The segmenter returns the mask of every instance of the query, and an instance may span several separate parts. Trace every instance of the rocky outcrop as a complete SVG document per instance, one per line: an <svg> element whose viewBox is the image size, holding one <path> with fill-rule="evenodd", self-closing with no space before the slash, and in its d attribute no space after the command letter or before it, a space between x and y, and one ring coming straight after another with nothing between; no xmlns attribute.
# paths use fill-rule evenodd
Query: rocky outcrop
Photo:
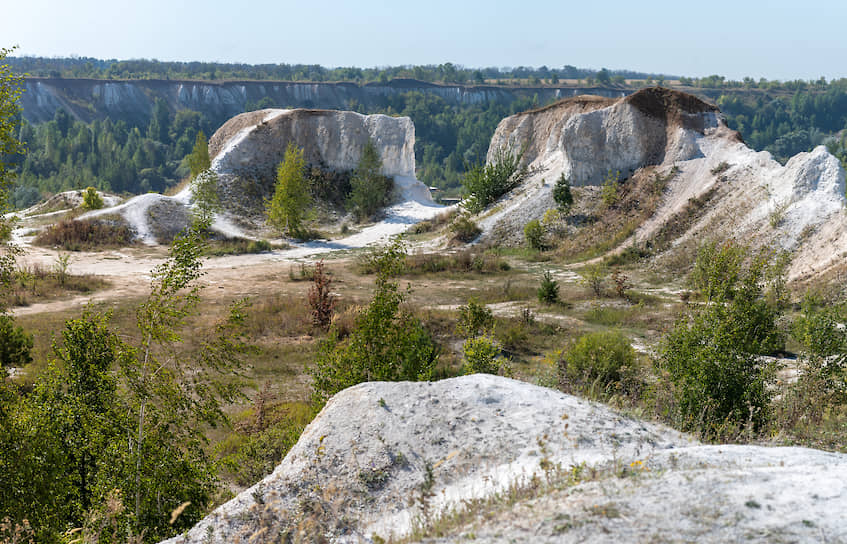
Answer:
<svg viewBox="0 0 847 544"><path fill-rule="evenodd" d="M386 221L345 239L335 241L327 248L342 249L362 246L401 232L410 225L438 214L441 208L433 203L428 188L415 178L414 126L409 118L380 115L367 116L352 112L321 110L262 110L239 115L225 123L212 137L209 144L213 170L217 175L218 192L224 211L216 215L213 229L227 236L249 236L262 230L265 199L272 196L276 181L276 170L290 142L302 149L307 163L320 169L346 172L355 168L368 141L374 142L383 162L382 173L395 179L394 204L386 210ZM166 243L189 222L188 210L193 200L190 185L173 197L151 194L137 196L116 207L89 213L85 217L115 213L124 217L146 244ZM318 251L326 248L312 247Z"/></svg>
<svg viewBox="0 0 847 544"><path fill-rule="evenodd" d="M210 138L209 149L213 162L213 169L220 175L275 177L275 168L282 160L288 143L292 142L302 149L307 163L337 171L347 171L355 168L369 139L375 144L383 163L382 174L389 176L415 177L414 145L415 141L414 125L408 117L392 117L384 115L364 115L348 111L320 110L288 110L270 109L241 114L229 120Z"/></svg>
<svg viewBox="0 0 847 544"><path fill-rule="evenodd" d="M498 126L489 149L489 161L500 150L524 151L524 160L533 172L524 185L507 196L479 221L482 228L502 240L506 235L522 242L522 228L530 219L540 219L546 210L555 206L552 196L553 182L563 173L575 185L598 185L617 171L623 180L647 166L664 175L673 171L658 209L621 246L648 243L669 222L684 215L689 201L710 195L708 208L674 240L669 252L688 251L703 240L737 238L741 243L785 249L795 253L788 272L791 280L812 280L837 273L847 267L842 255L847 254L847 215L841 213L845 208L845 173L838 160L823 147L795 156L783 167L766 152L756 152L746 146L737 132L728 129L717 108L693 96L663 88L651 88L617 100L588 96L564 100L551 106L505 118Z"/></svg>
<svg viewBox="0 0 847 544"><path fill-rule="evenodd" d="M339 542L370 542L407 532L411 526L474 498L489 497L511 485L531 485L534 476L543 482L549 471L595 475L576 487L557 487L529 504L522 502L486 513L487 518L469 529L484 542L537 541L644 541L651 535L678 535L683 542L704 537L709 541L744 540L769 543L772 534L790 534L793 540L813 539L822 533L834 541L847 537L841 516L847 495L847 456L799 448L772 448L748 446L705 446L675 430L620 415L606 407L552 390L500 377L479 374L429 383L365 383L338 393L303 433L299 441L272 474L212 513L191 530L167 543L277 542L303 528ZM467 532L461 527L443 542L465 541Z"/></svg>
<svg viewBox="0 0 847 544"><path fill-rule="evenodd" d="M556 179L562 172L575 185L597 185L602 183L610 172L618 172L625 177L644 166L688 160L702 155L695 142L696 136L718 126L720 122L717 108L693 96L662 88L652 88L615 100L592 96L581 96L559 102L543 108L511 116L500 122L492 139L488 155L490 161L500 149L523 150L525 163L534 169L544 171L548 179Z"/></svg>

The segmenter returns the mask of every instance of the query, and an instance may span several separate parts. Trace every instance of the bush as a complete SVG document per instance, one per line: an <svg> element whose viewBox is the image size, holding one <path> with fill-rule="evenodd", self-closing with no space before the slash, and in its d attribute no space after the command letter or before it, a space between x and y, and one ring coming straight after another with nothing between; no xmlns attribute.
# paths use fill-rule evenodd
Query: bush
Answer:
<svg viewBox="0 0 847 544"><path fill-rule="evenodd" d="M468 243L473 241L480 235L482 231L475 222L474 222L466 215L460 215L449 227L450 232L453 234L452 240L464 243Z"/></svg>
<svg viewBox="0 0 847 544"><path fill-rule="evenodd" d="M104 202L94 187L88 187L83 193L83 208L90 210L94 210L103 208Z"/></svg>
<svg viewBox="0 0 847 544"><path fill-rule="evenodd" d="M487 335L467 339L462 346L462 374L472 374L481 373L498 375L504 367L497 359L500 352L495 340L491 337Z"/></svg>
<svg viewBox="0 0 847 544"><path fill-rule="evenodd" d="M584 391L602 392L601 397L618 392L630 394L637 392L636 354L627 337L618 330L591 333L581 336L561 354L558 363L558 375L560 387L567 391Z"/></svg>
<svg viewBox="0 0 847 544"><path fill-rule="evenodd" d="M582 273L582 278L581 283L590 288L594 294L598 298L603 296L603 289L606 275L608 271L605 265L601 263L596 263L585 267Z"/></svg>
<svg viewBox="0 0 847 544"><path fill-rule="evenodd" d="M563 213L569 213L574 201L572 193L569 179L562 173L558 179L553 190L553 198L559 210Z"/></svg>
<svg viewBox="0 0 847 544"><path fill-rule="evenodd" d="M524 237L532 249L541 250L545 249L544 239L544 229L541 224L536 218L527 223L524 228Z"/></svg>
<svg viewBox="0 0 847 544"><path fill-rule="evenodd" d="M351 192L348 198L348 204L359 221L368 219L389 202L394 185L393 179L381 174L382 162L378 151L372 141L368 139L356 169L351 179Z"/></svg>
<svg viewBox="0 0 847 544"><path fill-rule="evenodd" d="M468 300L467 305L459 307L459 319L456 328L456 333L466 338L473 338L483 332L490 330L494 324L494 318L491 310L484 305L479 303L474 297Z"/></svg>
<svg viewBox="0 0 847 544"><path fill-rule="evenodd" d="M101 247L122 247L134 244L134 231L122 220L117 220L100 219L98 220L64 220L48 228L37 236L34 243L43 246L56 246L69 251L77 251Z"/></svg>
<svg viewBox="0 0 847 544"><path fill-rule="evenodd" d="M345 343L339 340L337 331L330 329L329 337L319 345L319 353L313 365L307 368L312 377L314 390L313 401L317 404L322 404L331 396L345 388L367 381L387 381L426 380L430 378L438 358L438 347L422 323L409 312L401 308L406 295L399 290L398 283L389 280L395 271L400 270L406 253L397 249L395 242L394 249L386 252L375 263L377 272L376 289L369 306L357 316L355 328Z"/></svg>
<svg viewBox="0 0 847 544"><path fill-rule="evenodd" d="M677 424L687 430L698 430L708 437L716 436L729 424L758 430L768 421L771 392L769 385L773 378L773 368L761 355L774 353L784 347L784 341L776 325L779 310L768 304L763 292L764 279L774 271L769 251L758 252L748 264L743 263L743 256L751 254L749 249L729 243L719 245L712 243L701 248L693 273L694 282L707 297L706 305L689 305L689 314L681 317L661 344L659 365L671 382L676 404Z"/></svg>
<svg viewBox="0 0 847 544"><path fill-rule="evenodd" d="M329 328L332 318L336 302L336 297L330 293L330 286L332 281L329 275L325 273L323 260L319 260L315 265L313 277L313 284L310 288L308 295L309 305L311 309L310 314L314 326L325 330Z"/></svg>
<svg viewBox="0 0 847 544"><path fill-rule="evenodd" d="M25 332L21 327L15 326L13 317L6 315L0 315L0 368L11 367L22 367L32 362L32 358L30 352L33 346L33 337Z"/></svg>
<svg viewBox="0 0 847 544"><path fill-rule="evenodd" d="M494 202L500 197L523 183L529 173L526 167L520 166L523 155L523 151L516 153L510 148L501 148L496 151L493 161L484 165L476 165L467 170L462 180L467 197L462 205L471 213L478 213Z"/></svg>
<svg viewBox="0 0 847 544"><path fill-rule="evenodd" d="M545 271L542 277L541 284L537 293L539 302L550 304L556 303L559 299L558 282L552 278L550 271Z"/></svg>
<svg viewBox="0 0 847 544"><path fill-rule="evenodd" d="M620 192L619 188L620 182L620 171L613 173L609 171L601 189L601 198L604 208L609 208L614 206L620 199Z"/></svg>

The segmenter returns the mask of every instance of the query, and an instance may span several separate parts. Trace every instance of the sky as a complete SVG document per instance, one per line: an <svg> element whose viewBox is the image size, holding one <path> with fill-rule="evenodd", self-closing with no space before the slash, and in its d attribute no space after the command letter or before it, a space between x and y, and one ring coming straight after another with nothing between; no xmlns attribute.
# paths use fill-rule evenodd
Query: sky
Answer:
<svg viewBox="0 0 847 544"><path fill-rule="evenodd" d="M0 47L20 46L14 54L55 57L82 56L99 58L302 64L363 67L451 63L467 67L562 66L621 69L696 77L718 74L733 79L747 77L787 80L847 77L847 1L831 0L804 3L784 0L641 1L429 0L416 2L368 0L343 1L337 0L208 0L203 2L174 0L9 0L0 12Z"/></svg>

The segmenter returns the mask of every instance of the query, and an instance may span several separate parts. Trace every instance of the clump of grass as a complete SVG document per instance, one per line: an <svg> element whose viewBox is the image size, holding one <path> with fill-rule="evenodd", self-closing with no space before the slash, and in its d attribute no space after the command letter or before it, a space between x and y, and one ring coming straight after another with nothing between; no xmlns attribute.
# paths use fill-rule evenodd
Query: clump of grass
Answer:
<svg viewBox="0 0 847 544"><path fill-rule="evenodd" d="M80 251L98 248L121 247L129 246L134 244L135 234L128 224L121 218L108 216L101 219L81 220L64 220L48 228L36 237L34 243L41 246L56 247L69 251Z"/></svg>
<svg viewBox="0 0 847 544"><path fill-rule="evenodd" d="M205 252L208 255L217 256L234 255L263 253L272 251L274 249L281 249L284 247L274 247L266 240L251 240L239 237L226 237L224 238L210 240Z"/></svg>
<svg viewBox="0 0 847 544"><path fill-rule="evenodd" d="M493 253L476 250L464 250L449 254L439 253L421 253L409 255L406 260L406 268L405 273L411 275L444 272L461 272L494 273L508 271L511 267L506 261Z"/></svg>

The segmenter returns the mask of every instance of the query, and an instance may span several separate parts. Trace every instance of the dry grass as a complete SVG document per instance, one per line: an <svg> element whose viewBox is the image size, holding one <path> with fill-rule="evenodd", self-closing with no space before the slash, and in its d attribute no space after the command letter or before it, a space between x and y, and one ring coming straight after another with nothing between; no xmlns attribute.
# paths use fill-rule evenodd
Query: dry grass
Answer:
<svg viewBox="0 0 847 544"><path fill-rule="evenodd" d="M56 224L47 228L35 238L34 243L41 246L50 247L57 247L69 251L77 251L115 247L126 247L134 244L134 233L126 221L119 217L105 216L94 220L63 220Z"/></svg>

